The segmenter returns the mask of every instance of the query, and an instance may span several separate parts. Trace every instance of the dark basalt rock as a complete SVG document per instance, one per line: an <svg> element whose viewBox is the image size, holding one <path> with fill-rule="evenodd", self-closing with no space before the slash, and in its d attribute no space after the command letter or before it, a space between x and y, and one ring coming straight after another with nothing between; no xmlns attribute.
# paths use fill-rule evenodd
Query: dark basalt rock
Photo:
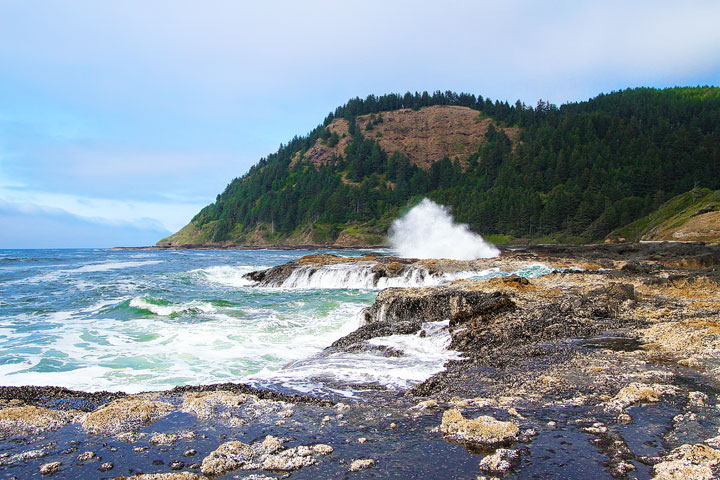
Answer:
<svg viewBox="0 0 720 480"><path fill-rule="evenodd" d="M375 354L384 357L401 357L405 355L403 351L399 349L385 345L375 345L368 342L358 342L350 345L346 348L344 348L345 351L358 352L366 352Z"/></svg>
<svg viewBox="0 0 720 480"><path fill-rule="evenodd" d="M451 326L457 325L473 318L492 315L512 309L516 306L508 296L499 292L488 293L468 288L471 283L460 282L456 284L440 287L414 288L402 289L386 289L379 294L373 306L363 312L365 319L368 323L385 323L394 324L400 322L423 323L450 320Z"/></svg>
<svg viewBox="0 0 720 480"><path fill-rule="evenodd" d="M397 323L385 322L375 322L360 327L353 332L339 339L332 344L331 348L350 350L361 349L357 344L373 338L401 334L414 334L421 330L422 321L411 322L407 321L395 322Z"/></svg>
<svg viewBox="0 0 720 480"><path fill-rule="evenodd" d="M378 296L373 306L364 311L364 316L367 323L348 335L336 341L330 346L334 349L353 350L363 349L364 342L372 338L401 334L414 334L421 331L423 323L450 320L450 325L454 327L473 319L488 319L497 314L515 308L514 302L506 295L498 292L488 293L467 288L471 283L460 282L448 286L420 288L393 288L382 291Z"/></svg>

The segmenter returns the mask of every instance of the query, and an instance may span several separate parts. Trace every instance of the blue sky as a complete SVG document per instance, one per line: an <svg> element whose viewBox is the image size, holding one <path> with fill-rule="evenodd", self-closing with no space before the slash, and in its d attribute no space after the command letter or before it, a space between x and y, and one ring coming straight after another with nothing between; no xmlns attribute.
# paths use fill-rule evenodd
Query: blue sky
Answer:
<svg viewBox="0 0 720 480"><path fill-rule="evenodd" d="M183 226L231 180L295 135L307 133L338 105L352 97L393 92L446 90L465 91L512 102L518 99L533 105L541 98L557 103L586 99L596 94L633 86L718 85L720 69L720 1L602 1L304 1L106 1L0 0L0 248L146 245Z"/></svg>

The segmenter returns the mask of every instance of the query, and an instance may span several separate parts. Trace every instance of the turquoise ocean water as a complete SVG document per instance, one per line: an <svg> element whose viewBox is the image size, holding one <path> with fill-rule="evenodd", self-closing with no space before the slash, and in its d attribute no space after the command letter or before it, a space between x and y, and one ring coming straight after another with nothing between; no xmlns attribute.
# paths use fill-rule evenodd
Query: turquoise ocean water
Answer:
<svg viewBox="0 0 720 480"><path fill-rule="evenodd" d="M242 250L143 250L115 251L87 249L67 250L0 250L0 385L54 385L90 391L104 390L133 392L167 389L178 385L226 382L243 382L268 386L276 385L305 393L327 389L352 396L353 384L374 383L400 389L421 381L440 370L444 362L460 355L445 349L448 338L441 324L427 326L432 334L422 338L412 335L398 335L371 342L403 349L407 355L391 359L367 352L326 354L324 347L360 326L360 310L372 304L380 286L368 281L364 268L336 268L310 279L298 274L290 283L272 288L257 288L242 277L246 273L286 262L315 251ZM443 280L417 276L396 281L396 286L437 283ZM484 277L502 275L496 270L469 273L465 276ZM522 274L532 277L547 272L541 265ZM340 251L339 255L362 255L363 251Z"/></svg>

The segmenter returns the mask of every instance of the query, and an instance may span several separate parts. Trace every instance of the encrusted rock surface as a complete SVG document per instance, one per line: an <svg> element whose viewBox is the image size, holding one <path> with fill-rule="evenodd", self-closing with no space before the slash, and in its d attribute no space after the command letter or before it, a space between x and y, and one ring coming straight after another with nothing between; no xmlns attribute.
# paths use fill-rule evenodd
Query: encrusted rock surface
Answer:
<svg viewBox="0 0 720 480"><path fill-rule="evenodd" d="M717 477L715 475L714 467L720 464L720 451L703 444L690 445L686 444L675 449L660 462L653 467L653 471L654 475L653 480L682 480L686 479L703 480L710 480Z"/></svg>
<svg viewBox="0 0 720 480"><path fill-rule="evenodd" d="M60 411L34 406L19 406L17 407L11 407L0 410L0 437L5 436L36 434L57 429L62 426L73 421L75 417L72 412Z"/></svg>
<svg viewBox="0 0 720 480"><path fill-rule="evenodd" d="M84 416L80 423L87 432L97 434L116 434L134 430L151 424L171 412L174 408L169 404L140 397L125 397L113 401Z"/></svg>
<svg viewBox="0 0 720 480"><path fill-rule="evenodd" d="M223 444L203 459L201 469L202 473L208 475L220 475L232 471L237 470L251 463L255 456L251 446L239 441L231 441Z"/></svg>
<svg viewBox="0 0 720 480"><path fill-rule="evenodd" d="M201 470L203 474L214 476L220 475L237 470L246 470L263 469L268 471L283 472L293 471L316 463L315 455L325 456L331 454L333 450L331 446L322 444L311 446L300 446L287 449L283 447L283 439L268 435L262 442L256 442L252 444L248 444L238 441L231 441L223 444L202 460Z"/></svg>
<svg viewBox="0 0 720 480"><path fill-rule="evenodd" d="M203 419L207 419L242 405L253 397L247 394L220 390L218 391L196 392L189 392L185 394L183 403L181 407L183 411L193 414L199 418Z"/></svg>
<svg viewBox="0 0 720 480"><path fill-rule="evenodd" d="M165 473L143 474L136 475L129 477L117 477L113 480L187 480L206 480L208 477L192 472L178 472L176 473Z"/></svg>
<svg viewBox="0 0 720 480"><path fill-rule="evenodd" d="M520 459L520 454L515 450L499 448L492 454L484 457L479 464L479 468L482 472L494 474L500 474L508 472L513 467L519 463Z"/></svg>
<svg viewBox="0 0 720 480"><path fill-rule="evenodd" d="M642 402L646 403L651 402L658 402L663 395L673 394L677 392L677 388L670 385L648 384L634 382L629 385L622 388L616 395L607 405L607 409L622 410L634 404Z"/></svg>
<svg viewBox="0 0 720 480"><path fill-rule="evenodd" d="M351 472L356 472L373 467L375 463L374 459L357 459L353 460L348 470Z"/></svg>
<svg viewBox="0 0 720 480"><path fill-rule="evenodd" d="M472 419L465 419L458 409L449 409L443 413L442 422L439 430L448 438L461 442L479 445L486 447L490 447L510 444L516 440L520 431L518 427L515 423L508 421L500 421L490 416L482 416Z"/></svg>

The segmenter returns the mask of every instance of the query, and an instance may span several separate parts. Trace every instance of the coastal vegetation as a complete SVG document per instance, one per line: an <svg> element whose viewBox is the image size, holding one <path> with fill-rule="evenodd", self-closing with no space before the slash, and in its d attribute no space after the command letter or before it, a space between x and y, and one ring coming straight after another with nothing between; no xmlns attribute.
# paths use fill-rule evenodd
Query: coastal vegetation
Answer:
<svg viewBox="0 0 720 480"><path fill-rule="evenodd" d="M602 94L587 101L556 106L541 100L534 108L519 101L513 104L464 93L443 92L394 94L354 99L338 108L307 136L296 137L256 164L246 174L233 180L211 205L206 206L178 233L160 241L158 245L270 245L274 244L361 245L381 243L393 219L425 196L450 208L455 218L475 231L508 240L519 238L563 242L600 241L612 232L654 212L676 196L702 188L720 189L720 87L694 87L665 89L637 88Z"/></svg>

